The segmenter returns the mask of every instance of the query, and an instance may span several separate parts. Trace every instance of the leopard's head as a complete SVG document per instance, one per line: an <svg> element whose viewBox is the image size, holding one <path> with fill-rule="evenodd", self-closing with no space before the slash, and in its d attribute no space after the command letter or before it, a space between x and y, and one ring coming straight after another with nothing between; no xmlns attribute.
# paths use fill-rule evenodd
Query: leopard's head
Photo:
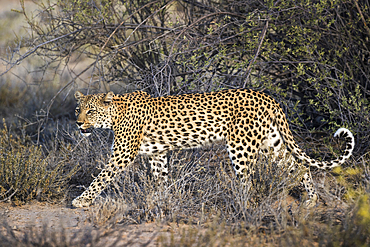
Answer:
<svg viewBox="0 0 370 247"><path fill-rule="evenodd" d="M75 112L77 118L76 123L81 132L81 134L85 136L89 136L92 132L92 128L106 128L110 129L112 126L112 121L110 108L112 104L112 99L115 93L111 92L104 94L99 94L85 95L77 90L74 96L77 100L77 104Z"/></svg>

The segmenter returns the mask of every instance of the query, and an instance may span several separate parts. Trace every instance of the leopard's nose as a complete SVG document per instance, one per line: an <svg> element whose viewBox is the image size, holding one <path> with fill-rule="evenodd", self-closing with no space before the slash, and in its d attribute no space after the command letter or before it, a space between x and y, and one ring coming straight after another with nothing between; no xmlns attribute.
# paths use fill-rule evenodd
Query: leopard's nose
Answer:
<svg viewBox="0 0 370 247"><path fill-rule="evenodd" d="M80 127L83 123L84 122L80 122L76 121L77 126Z"/></svg>

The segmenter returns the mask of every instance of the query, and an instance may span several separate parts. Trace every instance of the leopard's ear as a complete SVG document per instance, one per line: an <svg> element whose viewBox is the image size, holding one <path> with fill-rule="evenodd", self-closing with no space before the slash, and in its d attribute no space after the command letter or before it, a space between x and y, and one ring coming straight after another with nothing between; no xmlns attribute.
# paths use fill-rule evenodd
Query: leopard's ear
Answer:
<svg viewBox="0 0 370 247"><path fill-rule="evenodd" d="M75 99L78 101L80 101L85 95L79 91L76 91L74 95Z"/></svg>
<svg viewBox="0 0 370 247"><path fill-rule="evenodd" d="M113 96L114 98L114 93L112 91L108 92L105 96L103 100L104 102L104 103L108 104L111 103Z"/></svg>

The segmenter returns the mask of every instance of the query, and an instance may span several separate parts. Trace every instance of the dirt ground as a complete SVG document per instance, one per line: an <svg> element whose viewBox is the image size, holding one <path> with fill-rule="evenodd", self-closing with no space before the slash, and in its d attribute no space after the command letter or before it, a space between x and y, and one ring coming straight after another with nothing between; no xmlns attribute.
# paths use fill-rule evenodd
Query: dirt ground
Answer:
<svg viewBox="0 0 370 247"><path fill-rule="evenodd" d="M65 236L70 246L76 243L81 246L93 242L95 246L158 246L158 239L162 237L170 239L172 234L177 232L176 227L169 225L163 225L155 223L134 224L126 225L117 225L113 227L95 227L89 220L89 212L92 208L83 209L67 207L62 205L56 205L47 203L34 202L21 206L13 206L8 203L0 203L0 221L8 223L8 230L5 225L0 225L0 234L4 235L9 234L9 229L20 239L24 239L25 234L32 235L32 233L39 237L42 235L50 235L50 239L53 234L57 233L57 238Z"/></svg>

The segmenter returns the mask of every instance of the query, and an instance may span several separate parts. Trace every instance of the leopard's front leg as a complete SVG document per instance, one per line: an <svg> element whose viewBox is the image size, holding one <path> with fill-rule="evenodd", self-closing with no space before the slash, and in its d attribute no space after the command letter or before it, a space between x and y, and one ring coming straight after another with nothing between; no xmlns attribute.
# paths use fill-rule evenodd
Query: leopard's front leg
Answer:
<svg viewBox="0 0 370 247"><path fill-rule="evenodd" d="M86 207L91 205L98 195L102 192L118 173L120 173L133 161L137 154L142 138L141 132L137 130L136 131L124 129L124 130L119 132L115 130L115 139L113 147L113 156L111 160L105 169L103 169L90 185L88 189L79 196L72 201L72 205L75 207ZM134 138L127 138L132 136ZM143 128L139 128L140 131ZM132 133L130 135L126 133Z"/></svg>
<svg viewBox="0 0 370 247"><path fill-rule="evenodd" d="M113 179L116 175L117 173L112 164L109 164L108 167L112 169L103 169L100 173L93 181L90 185L87 190L86 190L79 196L72 201L72 205L75 207L87 207L91 205L95 199L106 187Z"/></svg>

